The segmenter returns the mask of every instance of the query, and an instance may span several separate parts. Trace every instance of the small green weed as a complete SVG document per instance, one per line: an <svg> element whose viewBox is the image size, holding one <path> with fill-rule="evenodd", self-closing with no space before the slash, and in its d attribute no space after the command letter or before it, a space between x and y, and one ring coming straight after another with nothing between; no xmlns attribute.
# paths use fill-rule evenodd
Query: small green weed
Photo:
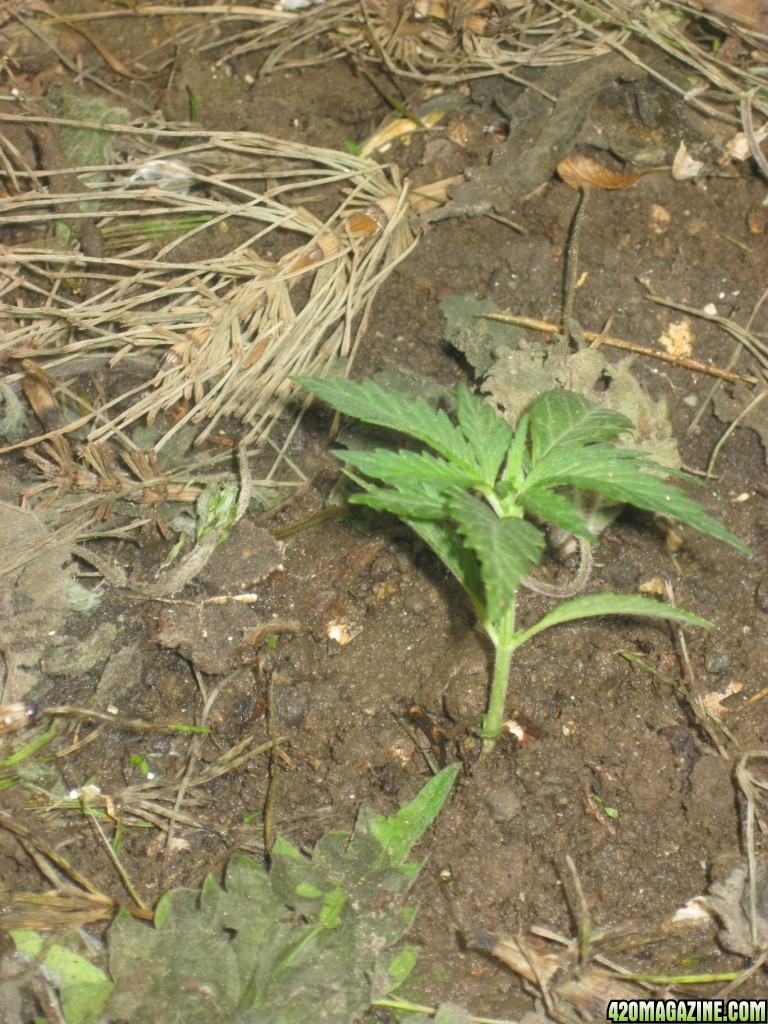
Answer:
<svg viewBox="0 0 768 1024"><path fill-rule="evenodd" d="M367 451L336 451L350 477L363 489L348 500L398 515L434 550L463 586L495 649L495 659L489 703L479 730L487 753L501 734L512 654L526 641L551 626L578 619L611 614L664 617L707 627L712 624L690 613L641 596L606 593L579 597L558 604L532 627L515 629L517 592L532 567L540 562L546 538L540 522L552 523L588 543L595 543L594 527L582 495L648 510L677 520L748 553L748 547L683 492L667 482L668 475L687 480L686 475L661 468L645 454L618 446L616 438L634 428L629 419L569 391L549 391L536 399L514 429L489 406L462 385L456 392L456 423L422 399L412 399L372 382L297 378L305 388L341 413L409 436L424 446L418 450L390 447Z"/></svg>

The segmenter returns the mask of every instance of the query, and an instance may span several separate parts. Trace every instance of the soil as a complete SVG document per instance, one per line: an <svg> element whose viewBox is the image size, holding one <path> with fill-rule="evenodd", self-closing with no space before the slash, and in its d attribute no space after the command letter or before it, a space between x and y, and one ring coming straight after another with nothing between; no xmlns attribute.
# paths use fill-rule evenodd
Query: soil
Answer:
<svg viewBox="0 0 768 1024"><path fill-rule="evenodd" d="M514 659L508 711L525 729L523 741L507 734L489 760L476 764L466 730L484 706L491 653L456 582L395 519L327 521L284 536L281 549L256 569L246 561L267 537L326 508L338 474L322 414L305 421L292 453L312 482L274 511L245 518L178 604L142 599L106 584L94 614L68 620L64 639L74 651L104 623L112 624L107 647L85 671L59 666L27 698L42 706L95 703L147 721L196 721L208 692L219 688L210 719L214 731L198 753L205 765L250 735L259 743L279 734L284 754L274 795L272 830L309 849L327 830L350 829L363 802L390 814L420 790L430 773L426 757L465 759L467 770L418 852L428 860L411 895L420 908L410 938L423 948L406 993L422 1005L452 1001L486 1017L517 1020L535 1003L509 968L468 947L475 931L516 935L535 925L572 938L581 912L566 858L572 857L601 952L644 974L739 972L748 961L724 949L713 920L673 924L673 914L744 860L744 801L733 774L740 755L768 745L765 567L768 555L766 454L755 431L737 427L720 448L714 474L697 495L754 552L751 560L689 530L673 555L657 523L625 513L603 533L587 590L630 592L659 577L671 583L676 603L713 621L712 631L685 629L685 657L679 634L660 622L596 619L539 634ZM627 191L592 191L581 231L575 316L583 327L651 346L675 324L691 332L693 358L725 367L737 345L717 324L650 301L649 293L747 325L766 285L766 183L750 165L717 160L734 126L696 116L648 77L611 81L586 119L575 146L619 171L631 151L667 165L682 138L713 170L698 181L674 181L667 171L645 175ZM467 292L521 315L560 321L568 239L579 196L550 171L534 191L490 212L499 217L457 215L423 224L415 250L394 271L380 291L354 370L359 378L393 366L450 385L474 374L446 338L440 300ZM136 117L158 107L169 120L188 118L190 94L197 96L197 119L206 129L249 130L337 149L365 139L386 115L393 81L372 64L365 74L350 60L320 62L259 77L257 55L199 54L192 38L153 79L129 82L99 62L96 77L115 86ZM268 758L264 754L205 786L197 810L216 831L176 828L188 847L165 858L156 832L125 828L120 858L136 889L150 906L171 886L195 887L239 848L263 857L263 832L240 823L265 809L270 783ZM521 92L516 83L493 78L466 86L469 110L449 113L438 129L395 142L379 159L395 163L416 186L443 177L486 173L507 145L505 112ZM122 732L92 723L62 737L57 769L68 789L91 782L115 797L142 780L141 758L166 779L186 761L189 739L182 734ZM702 472L727 427L708 407L694 431L687 429L714 382L703 373L637 356L633 368L652 396L666 400L685 467ZM79 872L116 899L125 899L119 880L88 824L76 818L37 820L19 786L2 795L17 820L64 844ZM151 51L149 18L92 25L123 65ZM5 884L14 890L40 887L17 845L5 838L0 853ZM119 555L150 573L171 545L149 532L142 547ZM524 591L519 621L534 621L552 602ZM203 598L255 589L259 604L200 604ZM727 692L715 721L695 712L696 699ZM737 989L741 997L766 995L765 967ZM768 303L758 309L751 328L760 338L768 333ZM15 74L45 76L21 57ZM710 986L687 986L684 995L716 995ZM565 574L574 567L550 556L550 571ZM514 173L514 154L504 151L505 173ZM745 354L736 369L756 371ZM413 100L417 85L398 83ZM24 472L6 456L8 472Z"/></svg>

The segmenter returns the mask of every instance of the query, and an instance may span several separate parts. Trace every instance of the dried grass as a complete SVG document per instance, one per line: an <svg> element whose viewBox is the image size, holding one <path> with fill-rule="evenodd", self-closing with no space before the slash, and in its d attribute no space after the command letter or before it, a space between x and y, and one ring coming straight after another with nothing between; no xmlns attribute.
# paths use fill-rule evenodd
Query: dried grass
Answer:
<svg viewBox="0 0 768 1024"><path fill-rule="evenodd" d="M744 90L756 90L768 84L768 37L758 24L738 23L677 0L642 5L630 0L417 0L329 0L310 9L229 38L224 62L253 51L264 51L261 74L352 54L358 59L380 63L396 75L443 85L495 74L514 79L522 68L571 63L617 49L706 113L736 102ZM682 71L679 80L673 80L650 61L645 65L636 43L646 42L669 55ZM724 57L720 46L727 38L736 41L736 52ZM756 97L755 107L768 114L768 99ZM319 38L324 42L307 57L308 47Z"/></svg>
<svg viewBox="0 0 768 1024"><path fill-rule="evenodd" d="M654 4L637 4L629 0L574 0L568 4L547 0L548 5L565 20L622 53L672 90L704 112L739 124L738 102L744 92L754 90L753 106L768 116L768 94L764 91L768 85L768 34L758 31L759 25L736 24L708 10L706 14L689 4L672 0ZM651 57L645 63L638 54L637 41L643 41L664 52L681 66L681 77L670 78ZM626 36L604 35L604 24L624 31ZM720 45L727 39L734 41L729 56L725 56L727 48Z"/></svg>
<svg viewBox="0 0 768 1024"><path fill-rule="evenodd" d="M227 52L226 61L253 50L268 50L260 73L307 64L306 45L321 36L325 45L312 60L333 59L351 52L356 58L381 63L396 75L443 85L496 74L514 78L516 69L574 62L608 51L611 33L623 39L628 33L606 28L606 39L597 40L592 32L569 22L545 3L529 0L518 3L507 0L332 0L295 16L295 20L253 30Z"/></svg>
<svg viewBox="0 0 768 1024"><path fill-rule="evenodd" d="M6 227L25 240L3 248L0 265L0 316L8 327L0 343L0 361L25 369L4 379L17 388L32 364L57 378L93 369L100 362L117 369L139 356L140 383L50 434L59 434L87 425L89 444L118 439L126 450L136 450L128 433L133 424L171 412L176 419L154 446L159 450L185 423L200 425L199 442L230 417L245 423L246 443L264 443L277 419L295 407L296 392L288 375L349 371L376 290L414 242L406 223L407 199L400 182L370 160L248 133L205 132L191 127L124 127L74 123L81 130L100 128L115 133L114 148L127 159L107 166L36 172L7 144L2 150L0 176L7 192L0 209ZM108 240L110 230L127 225L118 251L94 252L87 239ZM71 127L72 121L0 113L0 121ZM157 182L141 179L151 159L172 163L171 174ZM232 247L221 255L207 255L213 244L221 250L229 236ZM82 191L65 190L77 174ZM142 238L143 223L153 228Z"/></svg>

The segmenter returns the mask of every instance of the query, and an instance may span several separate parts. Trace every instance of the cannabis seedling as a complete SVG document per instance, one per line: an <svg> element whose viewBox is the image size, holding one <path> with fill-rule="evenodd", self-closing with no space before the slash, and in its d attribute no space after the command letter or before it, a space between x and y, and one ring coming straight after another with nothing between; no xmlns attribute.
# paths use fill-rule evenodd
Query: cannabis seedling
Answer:
<svg viewBox="0 0 768 1024"><path fill-rule="evenodd" d="M568 391L551 391L538 398L513 428L463 385L457 389L455 425L445 412L369 381L360 382L298 378L305 388L342 413L411 437L433 451L390 448L336 452L362 490L349 500L400 516L434 551L461 582L494 647L495 657L489 704L478 731L486 753L500 736L512 655L524 642L553 625L582 618L610 614L664 617L708 627L712 625L694 614L636 595L601 594L584 596L560 603L530 627L515 629L516 596L531 567L539 563L546 543L542 523L552 523L590 544L596 541L578 501L580 492L665 515L748 553L748 548L696 502L665 480L672 475L640 452L620 447L615 439L634 428L629 419Z"/></svg>

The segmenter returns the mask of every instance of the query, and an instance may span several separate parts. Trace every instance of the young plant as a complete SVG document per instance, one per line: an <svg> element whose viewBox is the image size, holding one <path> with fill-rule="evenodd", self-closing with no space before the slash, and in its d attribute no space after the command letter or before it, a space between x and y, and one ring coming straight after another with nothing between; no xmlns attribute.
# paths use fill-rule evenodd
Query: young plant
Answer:
<svg viewBox="0 0 768 1024"><path fill-rule="evenodd" d="M630 505L676 519L748 553L748 548L686 494L666 481L670 474L640 452L620 447L615 438L634 427L626 417L598 406L582 396L566 391L551 391L538 398L513 428L463 385L457 389L455 425L445 412L371 382L299 378L301 385L343 414L410 436L425 447L417 450L392 447L366 451L336 451L350 477L363 488L349 499L401 517L430 546L462 584L493 645L495 656L489 704L478 731L486 753L500 736L512 655L523 643L548 627L575 619L612 614L664 617L708 627L712 624L688 612L639 596L608 593L584 596L562 602L531 626L518 630L515 619L517 593L532 566L538 564L546 544L542 522L555 524L589 544L596 542L578 501L586 492L612 503Z"/></svg>

